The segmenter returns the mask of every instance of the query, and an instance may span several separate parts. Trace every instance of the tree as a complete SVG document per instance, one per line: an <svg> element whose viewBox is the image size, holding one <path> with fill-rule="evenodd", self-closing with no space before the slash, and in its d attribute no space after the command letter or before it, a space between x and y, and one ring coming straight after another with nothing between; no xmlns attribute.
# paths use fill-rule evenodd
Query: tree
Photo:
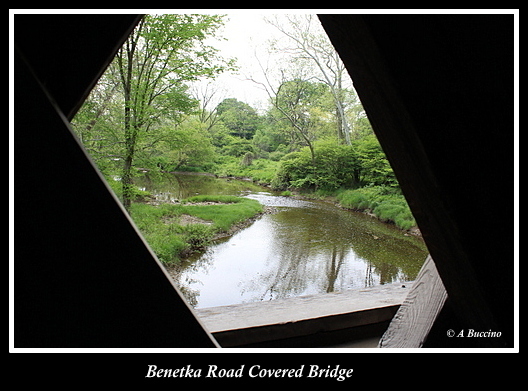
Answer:
<svg viewBox="0 0 528 391"><path fill-rule="evenodd" d="M162 141L158 143L155 148L151 149L151 153L146 160L152 164L155 162L158 167L165 171L177 171L183 168L207 168L213 163L215 154L214 148L203 125L196 116L189 116L176 127L170 126L158 128L157 132L160 136L167 132L167 137L162 137Z"/></svg>
<svg viewBox="0 0 528 391"><path fill-rule="evenodd" d="M314 77L319 81L327 85L334 101L337 124L337 135L346 145L351 145L350 126L346 113L346 105L351 93L355 96L350 88L345 87L350 84L350 79L343 63L316 19L315 15L305 14L307 15L283 15L287 23L282 23L277 17L266 19L267 22L275 27L289 39L290 44L278 46L275 43L275 50L285 53L289 53L299 62L299 66L307 68L309 63L315 66Z"/></svg>
<svg viewBox="0 0 528 391"><path fill-rule="evenodd" d="M210 82L206 83L208 84L194 86L192 94L199 103L199 107L197 111L198 120L206 126L206 130L210 132L213 127L219 122L220 118L217 109L218 105L215 104L215 100L217 100L220 95L224 95L226 91Z"/></svg>
<svg viewBox="0 0 528 391"><path fill-rule="evenodd" d="M116 164L122 157L120 141L117 122L121 120L120 112L116 110L118 105L116 104L117 84L113 80L106 75L103 75L75 116L72 122L73 128L79 139L83 144L87 151L94 160L100 170L105 176L110 175L115 172Z"/></svg>
<svg viewBox="0 0 528 391"><path fill-rule="evenodd" d="M316 131L319 118L316 114L316 108L320 97L323 96L326 88L322 83L314 83L300 79L294 79L294 80L283 82L279 87L273 100L273 106L280 112L284 119L288 121L296 135L300 137L311 152L312 160L315 167L315 153L313 143L316 138Z"/></svg>
<svg viewBox="0 0 528 391"><path fill-rule="evenodd" d="M139 142L162 117L177 121L181 120L183 114L191 112L196 103L187 93L185 82L196 80L200 77L213 77L233 63L219 59L214 48L204 44L205 38L213 34L222 23L222 17L214 15L147 15L142 19L124 44L118 51L111 67L116 75L120 91L123 97L123 109L124 113L123 126L124 142L123 165L121 180L123 188L123 204L128 211L132 194L132 169Z"/></svg>
<svg viewBox="0 0 528 391"><path fill-rule="evenodd" d="M344 145L338 145L331 141L317 141L315 151L315 166L313 163L311 153L307 147L303 148L298 152L294 152L287 155L281 160L281 164L272 185L277 188L285 188L289 187L300 188L310 188L331 190L335 190L341 187L351 187L357 183L357 174L360 165L357 154L352 146Z"/></svg>
<svg viewBox="0 0 528 391"><path fill-rule="evenodd" d="M229 129L231 135L249 140L253 137L255 133L260 126L260 117L254 108L249 105L234 98L226 98L217 106L216 111L224 125Z"/></svg>

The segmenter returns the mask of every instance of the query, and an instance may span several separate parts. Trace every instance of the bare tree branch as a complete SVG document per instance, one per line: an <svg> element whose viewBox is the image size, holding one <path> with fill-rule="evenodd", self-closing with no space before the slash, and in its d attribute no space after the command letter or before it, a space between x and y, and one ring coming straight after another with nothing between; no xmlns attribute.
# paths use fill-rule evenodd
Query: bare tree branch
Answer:
<svg viewBox="0 0 528 391"><path fill-rule="evenodd" d="M279 48L279 50L288 52L298 59L309 59L319 71L320 75L315 78L329 86L335 104L338 127L338 136L343 139L346 144L350 144L351 140L350 133L350 126L345 111L345 103L343 95L343 88L344 66L337 53L328 40L323 40L323 33L315 33L313 15L296 16L298 15L285 15L286 25L281 23L277 17L273 18L265 18L266 22L270 24L276 28L288 38L294 44L294 48L288 47Z"/></svg>

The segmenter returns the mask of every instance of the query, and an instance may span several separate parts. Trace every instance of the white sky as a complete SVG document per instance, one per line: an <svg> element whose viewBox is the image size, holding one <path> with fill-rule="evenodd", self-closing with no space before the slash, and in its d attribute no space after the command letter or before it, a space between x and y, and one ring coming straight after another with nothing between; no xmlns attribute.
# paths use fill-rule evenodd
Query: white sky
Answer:
<svg viewBox="0 0 528 391"><path fill-rule="evenodd" d="M225 24L218 33L228 41L214 41L210 44L219 49L222 56L230 58L237 58L238 74L231 74L225 73L221 75L214 81L214 85L220 86L225 91L218 95L222 98L229 98L233 97L248 104L257 109L265 109L268 104L268 95L260 86L247 78L249 77L264 82L263 74L257 61L257 57L263 65L280 61L279 57L270 55L268 51L270 39L284 39L284 35L271 25L265 22L264 17L274 14L280 13L280 11L270 12L256 10L252 11L218 10L222 13L227 15ZM310 10L303 11L302 13L309 13ZM300 13L297 9L296 13Z"/></svg>

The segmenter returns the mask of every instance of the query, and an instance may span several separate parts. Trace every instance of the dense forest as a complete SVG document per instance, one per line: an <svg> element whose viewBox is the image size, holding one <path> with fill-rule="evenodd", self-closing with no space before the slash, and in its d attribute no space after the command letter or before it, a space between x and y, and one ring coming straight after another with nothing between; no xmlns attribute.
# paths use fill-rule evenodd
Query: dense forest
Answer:
<svg viewBox="0 0 528 391"><path fill-rule="evenodd" d="M219 103L214 78L224 72L237 72L236 59L225 58L210 42L212 37L217 37L226 17L218 15L146 15L123 45L72 122L74 130L100 170L122 200L127 211L140 194L133 180L140 172L175 171L209 172L220 176L244 177L285 192L300 191L316 196L333 196L345 207L370 211L383 220L393 222L403 229L409 229L415 224L392 170L374 133L342 63L314 16L300 15L269 18L268 22L282 32L287 41L270 42L269 51L284 54L284 62L276 63L272 70L262 66L262 73L251 80L255 86L265 90L269 98L267 108L258 110L235 98L225 97Z"/></svg>

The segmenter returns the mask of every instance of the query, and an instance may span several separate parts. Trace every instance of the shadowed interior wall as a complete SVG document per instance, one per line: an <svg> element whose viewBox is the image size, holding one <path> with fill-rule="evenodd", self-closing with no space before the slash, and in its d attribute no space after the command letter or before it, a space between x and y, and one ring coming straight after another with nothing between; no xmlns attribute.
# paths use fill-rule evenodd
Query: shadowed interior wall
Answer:
<svg viewBox="0 0 528 391"><path fill-rule="evenodd" d="M320 19L331 40L345 63L377 136L393 168L417 221L449 295L450 314L455 314L447 324L484 331L491 329L502 333L503 340L491 339L475 341L478 345L509 346L513 343L514 287L513 220L513 150L514 48L513 15L320 15ZM438 331L439 344L450 344L445 329Z"/></svg>
<svg viewBox="0 0 528 391"><path fill-rule="evenodd" d="M455 340L445 338L445 327L471 327L485 331L494 327L503 333L501 341L476 341L511 346L513 342L513 139L513 15L320 15L320 19L346 65L375 130L408 199L450 297L441 328L434 325L428 343L432 346L447 346ZM215 345L170 282L66 125L137 20L136 15L15 15L15 347L206 347Z"/></svg>
<svg viewBox="0 0 528 391"><path fill-rule="evenodd" d="M151 253L71 132L64 112L72 114L133 26L137 16L90 17L16 15L15 90L15 161L16 237L15 274L15 347L106 347L215 347L215 342L203 329Z"/></svg>

